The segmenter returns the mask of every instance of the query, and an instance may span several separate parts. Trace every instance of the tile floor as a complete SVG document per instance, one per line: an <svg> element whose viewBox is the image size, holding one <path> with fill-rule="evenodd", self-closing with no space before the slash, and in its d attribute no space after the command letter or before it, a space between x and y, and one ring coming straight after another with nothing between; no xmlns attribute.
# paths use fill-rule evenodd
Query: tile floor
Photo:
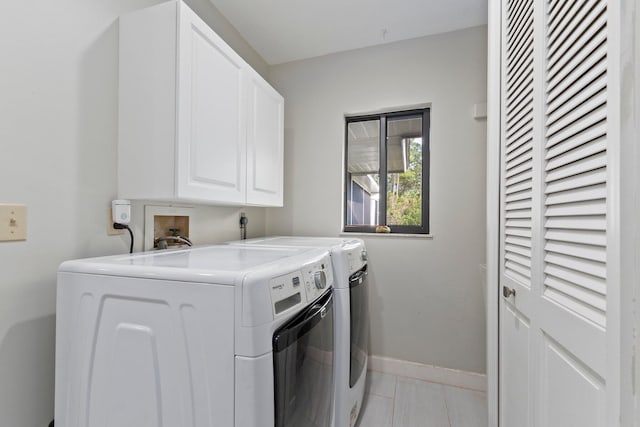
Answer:
<svg viewBox="0 0 640 427"><path fill-rule="evenodd" d="M486 397L485 393L408 378L369 371L366 396L358 427L487 427L487 420Z"/></svg>

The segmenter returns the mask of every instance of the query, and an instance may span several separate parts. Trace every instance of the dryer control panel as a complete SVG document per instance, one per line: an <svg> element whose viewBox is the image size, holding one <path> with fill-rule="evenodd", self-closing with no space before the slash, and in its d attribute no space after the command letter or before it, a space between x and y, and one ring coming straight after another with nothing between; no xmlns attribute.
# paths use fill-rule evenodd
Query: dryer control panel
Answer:
<svg viewBox="0 0 640 427"><path fill-rule="evenodd" d="M347 254L349 274L350 275L359 270L368 262L368 255L366 250L363 244L359 243L348 248Z"/></svg>

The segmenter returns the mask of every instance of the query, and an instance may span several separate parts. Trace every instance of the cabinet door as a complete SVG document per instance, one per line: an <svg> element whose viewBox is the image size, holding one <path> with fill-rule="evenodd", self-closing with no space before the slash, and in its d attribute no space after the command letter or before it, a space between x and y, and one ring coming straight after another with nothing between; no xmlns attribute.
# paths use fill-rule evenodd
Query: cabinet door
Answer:
<svg viewBox="0 0 640 427"><path fill-rule="evenodd" d="M180 19L178 55L178 135L176 171L176 195L178 199L200 201L213 201L225 204L245 204L246 140L245 104L246 100L244 71L247 67L243 60L192 11L180 2Z"/></svg>
<svg viewBox="0 0 640 427"><path fill-rule="evenodd" d="M248 124L247 147L247 204L270 206L283 206L283 147L284 143L283 126L284 102L282 96L278 93L256 73L251 70L248 80Z"/></svg>

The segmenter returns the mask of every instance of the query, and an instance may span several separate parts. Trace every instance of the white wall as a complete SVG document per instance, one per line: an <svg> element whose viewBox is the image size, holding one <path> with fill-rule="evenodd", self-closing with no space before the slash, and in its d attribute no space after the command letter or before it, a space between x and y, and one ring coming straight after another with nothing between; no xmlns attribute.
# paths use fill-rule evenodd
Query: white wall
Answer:
<svg viewBox="0 0 640 427"><path fill-rule="evenodd" d="M472 104L486 102L486 26L462 31L326 56L272 67L269 79L286 99L285 118L285 208L267 210L267 230L269 234L320 235L338 235L341 227L344 114L432 102L431 129L431 231L433 239L380 236L365 237L372 265L371 326L371 349L373 354L468 371L485 372L485 322L479 265L485 261L485 160L486 122L473 120Z"/></svg>
<svg viewBox="0 0 640 427"><path fill-rule="evenodd" d="M155 4L161 0L31 0L33 1L0 1L0 203L24 203L28 205L28 241L0 244L0 425L10 427L45 427L53 416L54 347L56 270L60 262L67 259L127 252L128 236L106 237L106 211L116 194L117 94L117 17L125 12ZM238 208L198 208L195 227L207 232L195 238L199 242L238 238ZM257 70L264 74L268 67L207 0L186 0L190 5ZM251 235L264 234L264 209L248 209ZM138 245L142 242L142 209L135 203L133 213Z"/></svg>

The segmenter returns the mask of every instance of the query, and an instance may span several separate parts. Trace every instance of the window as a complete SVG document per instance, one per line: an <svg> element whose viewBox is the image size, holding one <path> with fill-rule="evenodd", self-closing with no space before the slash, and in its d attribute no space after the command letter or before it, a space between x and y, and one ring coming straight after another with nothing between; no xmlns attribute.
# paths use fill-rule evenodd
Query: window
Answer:
<svg viewBox="0 0 640 427"><path fill-rule="evenodd" d="M425 109L346 118L345 201L344 231L363 232L376 232L376 226L388 226L391 233L429 234L429 139L430 109Z"/></svg>

